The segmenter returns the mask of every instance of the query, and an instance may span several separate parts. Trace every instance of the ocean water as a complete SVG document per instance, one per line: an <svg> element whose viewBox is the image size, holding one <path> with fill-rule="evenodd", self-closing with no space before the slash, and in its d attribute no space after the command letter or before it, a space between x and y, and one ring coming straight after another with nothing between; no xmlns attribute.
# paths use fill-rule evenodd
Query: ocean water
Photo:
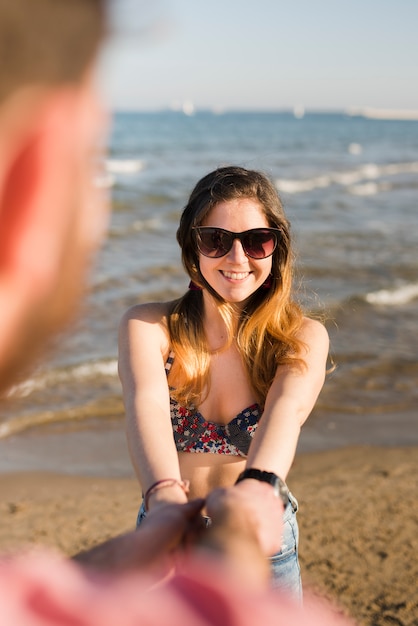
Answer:
<svg viewBox="0 0 418 626"><path fill-rule="evenodd" d="M122 313L132 303L173 298L188 288L175 235L180 213L196 180L219 165L236 164L264 171L276 184L292 226L297 254L298 296L307 309L326 314L335 369L327 381L307 428L306 449L354 443L418 444L418 332L418 121L374 120L340 114L307 114L300 118L290 113L198 113L163 112L116 114L109 143L108 174L112 184L113 213L108 237L91 275L91 289L76 325L60 339L56 350L28 379L17 385L0 405L0 439L12 441L49 432L109 432L122 424L123 408L117 370L117 326Z"/></svg>

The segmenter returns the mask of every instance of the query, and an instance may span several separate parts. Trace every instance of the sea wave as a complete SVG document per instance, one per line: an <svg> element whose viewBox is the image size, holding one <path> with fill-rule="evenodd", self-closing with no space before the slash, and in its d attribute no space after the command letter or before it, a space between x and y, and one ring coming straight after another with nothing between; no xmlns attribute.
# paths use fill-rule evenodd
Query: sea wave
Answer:
<svg viewBox="0 0 418 626"><path fill-rule="evenodd" d="M108 173L115 174L130 174L137 173L144 169L145 165L145 161L138 159L106 159L106 169Z"/></svg>
<svg viewBox="0 0 418 626"><path fill-rule="evenodd" d="M83 382L100 377L117 377L118 373L117 359L106 359L108 360L95 361L82 363L71 367L60 369L53 369L28 379L12 387L7 393L7 397L11 398L15 397L19 398L23 398L27 397L35 391L56 385L60 383L66 383Z"/></svg>
<svg viewBox="0 0 418 626"><path fill-rule="evenodd" d="M104 172L95 182L98 187L113 188L116 184L120 176L124 177L136 174L143 170L145 166L145 162L139 159L107 159L105 162Z"/></svg>
<svg viewBox="0 0 418 626"><path fill-rule="evenodd" d="M66 423L70 428L74 428L76 423L85 420L112 418L118 418L122 417L124 413L123 402L121 396L108 396L84 405L68 407L63 409L43 411L27 414L17 415L0 424L0 439L4 439L8 437L22 433L30 429L60 423Z"/></svg>
<svg viewBox="0 0 418 626"><path fill-rule="evenodd" d="M365 297L365 299L368 303L376 305L393 306L407 304L417 298L418 298L418 283L410 283L395 287L392 289L384 289L368 293Z"/></svg>
<svg viewBox="0 0 418 626"><path fill-rule="evenodd" d="M321 175L303 179L276 179L276 186L280 192L288 194L294 194L303 193L317 189L323 189L335 185L346 187L349 192L355 195L373 195L391 188L389 184L385 182L379 183L369 181L377 181L382 178L404 174L418 173L418 162L406 162L381 165L373 163L365 164L359 167L349 170L338 172L329 172Z"/></svg>
<svg viewBox="0 0 418 626"><path fill-rule="evenodd" d="M162 218L157 216L152 218L144 219L135 219L130 223L122 227L120 226L113 226L109 228L108 235L111 238L122 238L139 232L150 233L156 233L162 231L164 227L163 220Z"/></svg>

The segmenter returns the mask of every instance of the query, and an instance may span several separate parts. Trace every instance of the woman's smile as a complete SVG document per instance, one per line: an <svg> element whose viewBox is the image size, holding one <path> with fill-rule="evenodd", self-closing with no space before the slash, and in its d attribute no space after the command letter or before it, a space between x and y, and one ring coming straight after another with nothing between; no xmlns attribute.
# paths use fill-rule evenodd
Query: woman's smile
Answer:
<svg viewBox="0 0 418 626"><path fill-rule="evenodd" d="M238 272L224 271L220 270L221 274L226 278L233 281L241 281L245 279L249 276L251 272L248 271L244 272Z"/></svg>

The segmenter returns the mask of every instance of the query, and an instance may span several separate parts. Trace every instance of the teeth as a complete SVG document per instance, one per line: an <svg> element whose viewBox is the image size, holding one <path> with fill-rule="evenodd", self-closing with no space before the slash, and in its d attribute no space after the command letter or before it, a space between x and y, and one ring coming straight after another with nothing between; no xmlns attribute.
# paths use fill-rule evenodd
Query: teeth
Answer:
<svg viewBox="0 0 418 626"><path fill-rule="evenodd" d="M223 271L223 275L227 278L234 280L242 280L246 278L249 274L249 272L242 272L238 273L234 272L229 272Z"/></svg>

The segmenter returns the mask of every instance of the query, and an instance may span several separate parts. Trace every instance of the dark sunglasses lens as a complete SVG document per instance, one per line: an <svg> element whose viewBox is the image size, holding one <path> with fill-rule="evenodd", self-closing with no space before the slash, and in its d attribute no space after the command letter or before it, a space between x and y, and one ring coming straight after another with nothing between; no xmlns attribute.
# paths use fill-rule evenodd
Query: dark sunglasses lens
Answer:
<svg viewBox="0 0 418 626"><path fill-rule="evenodd" d="M245 253L249 256L255 259L260 259L268 257L273 253L277 243L276 234L273 232L266 230L255 231L249 232L243 236L242 242Z"/></svg>
<svg viewBox="0 0 418 626"><path fill-rule="evenodd" d="M232 244L232 239L230 235L218 229L208 229L198 231L198 246L201 253L209 257L216 258L226 255L231 248Z"/></svg>

